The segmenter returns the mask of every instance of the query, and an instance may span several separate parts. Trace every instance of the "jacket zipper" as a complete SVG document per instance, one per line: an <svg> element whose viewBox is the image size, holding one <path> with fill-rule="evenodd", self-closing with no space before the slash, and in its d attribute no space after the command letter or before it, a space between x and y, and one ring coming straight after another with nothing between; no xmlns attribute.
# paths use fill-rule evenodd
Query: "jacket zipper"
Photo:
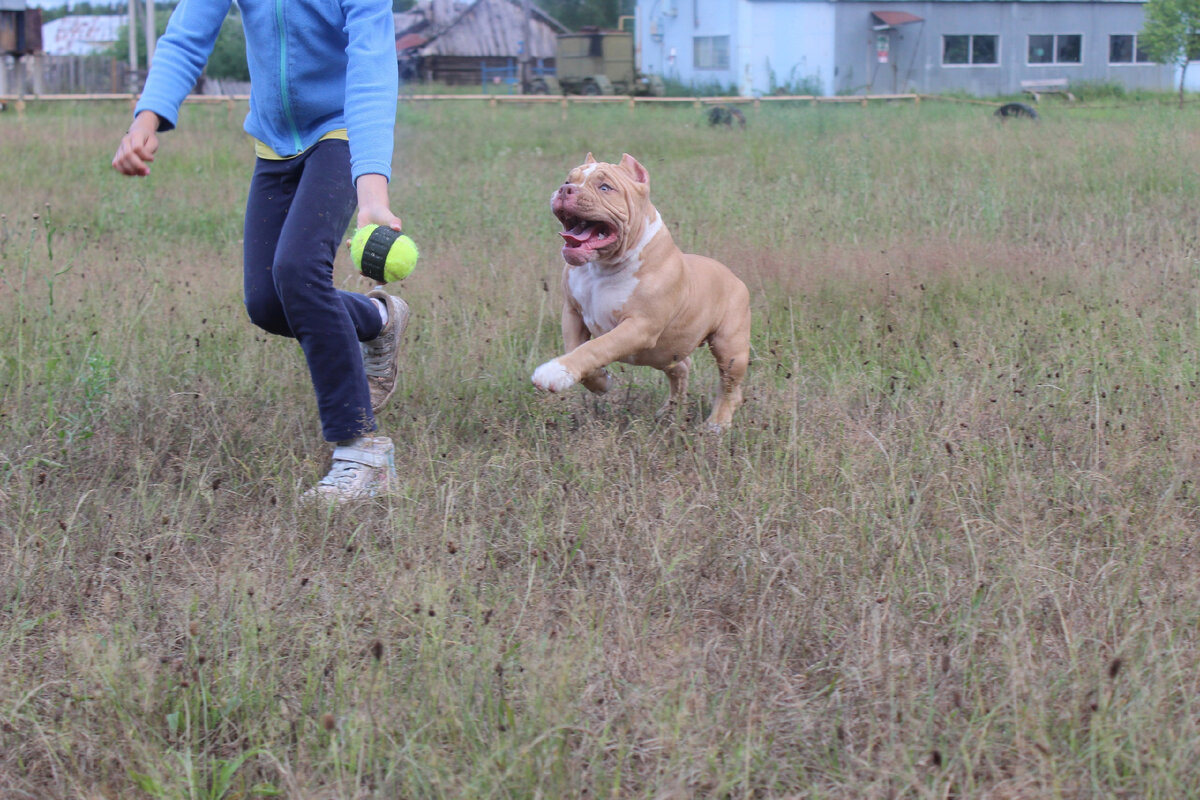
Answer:
<svg viewBox="0 0 1200 800"><path fill-rule="evenodd" d="M302 147L301 139L295 121L290 102L287 74L287 54L286 37L283 8L283 0L275 0L275 12L279 37L280 79L281 104L292 135L294 147L297 154L301 151Z"/></svg>

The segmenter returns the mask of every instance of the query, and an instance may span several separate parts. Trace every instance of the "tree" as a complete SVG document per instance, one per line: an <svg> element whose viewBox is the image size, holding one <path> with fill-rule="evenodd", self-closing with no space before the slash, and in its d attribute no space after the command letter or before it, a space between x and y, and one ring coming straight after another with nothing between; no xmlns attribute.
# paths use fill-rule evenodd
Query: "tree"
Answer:
<svg viewBox="0 0 1200 800"><path fill-rule="evenodd" d="M211 78L242 81L249 81L249 72L245 52L245 39L240 16L234 8L223 23L212 53L205 68L205 74ZM117 40L108 52L120 62L128 62L128 39L127 26L122 26ZM169 13L174 8L156 5L156 9L167 12L156 14L157 36L161 37L167 24ZM145 55L144 48L138 48L139 67L145 69Z"/></svg>
<svg viewBox="0 0 1200 800"><path fill-rule="evenodd" d="M127 3L94 3L84 0L71 4L64 3L60 5L42 8L42 16L43 24L58 19L68 16L125 14L127 10Z"/></svg>
<svg viewBox="0 0 1200 800"><path fill-rule="evenodd" d="M1150 59L1160 64L1177 66L1180 70L1179 99L1181 108L1184 101L1184 86L1187 67L1190 61L1200 59L1200 0L1147 0L1145 7L1145 23L1138 39L1138 45Z"/></svg>
<svg viewBox="0 0 1200 800"><path fill-rule="evenodd" d="M207 74L213 78L240 81L249 81L250 77L246 54L245 36L240 14L232 11L224 21L206 68Z"/></svg>
<svg viewBox="0 0 1200 800"><path fill-rule="evenodd" d="M633 12L625 9L631 8L634 3L629 0L539 0L534 0L538 6L569 29L576 30L584 26L594 26L610 29L617 28L620 15Z"/></svg>

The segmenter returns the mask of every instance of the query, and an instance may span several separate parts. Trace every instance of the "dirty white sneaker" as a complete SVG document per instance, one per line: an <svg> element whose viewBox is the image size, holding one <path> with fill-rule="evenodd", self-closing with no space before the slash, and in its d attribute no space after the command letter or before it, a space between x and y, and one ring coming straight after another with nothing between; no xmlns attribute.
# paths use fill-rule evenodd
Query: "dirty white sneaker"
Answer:
<svg viewBox="0 0 1200 800"><path fill-rule="evenodd" d="M374 497L389 492L395 484L394 447L391 438L380 436L365 436L335 448L331 467L327 475L301 496L303 500L324 499L334 503L341 503Z"/></svg>
<svg viewBox="0 0 1200 800"><path fill-rule="evenodd" d="M399 297L388 294L380 289L373 289L366 296L385 302L388 310L388 321L375 339L361 343L362 354L370 391L372 411L377 414L393 396L397 385L400 342L409 321L410 311L406 302Z"/></svg>

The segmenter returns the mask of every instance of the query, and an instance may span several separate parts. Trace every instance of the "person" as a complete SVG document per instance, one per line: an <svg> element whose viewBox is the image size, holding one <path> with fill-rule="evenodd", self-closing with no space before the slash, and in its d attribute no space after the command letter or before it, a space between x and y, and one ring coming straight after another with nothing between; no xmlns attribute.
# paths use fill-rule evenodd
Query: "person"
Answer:
<svg viewBox="0 0 1200 800"><path fill-rule="evenodd" d="M398 88L391 0L342 0L336 4L309 0L239 0L251 78L250 105L243 127L253 139L256 157L245 210L243 279L245 307L252 323L271 333L297 339L303 351L316 397L323 437L334 445L330 471L302 497L341 502L373 496L389 490L395 481L394 446L388 437L379 435L375 416L396 390L401 339L410 315L405 301L378 288L362 295L337 289L333 283L333 261L356 208L358 227L373 223L400 231L402 221L391 211L388 197ZM116 171L129 176L147 176L159 148L158 134L175 128L180 106L199 77L230 8L232 0L183 0L176 8L159 43L132 121L111 162Z"/></svg>

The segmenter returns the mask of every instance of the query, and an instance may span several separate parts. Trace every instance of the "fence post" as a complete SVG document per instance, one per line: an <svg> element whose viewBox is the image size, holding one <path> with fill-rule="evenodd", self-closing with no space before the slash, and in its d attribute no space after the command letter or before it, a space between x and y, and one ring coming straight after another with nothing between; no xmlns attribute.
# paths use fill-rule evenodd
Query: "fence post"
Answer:
<svg viewBox="0 0 1200 800"><path fill-rule="evenodd" d="M16 56L16 70L17 92L16 109L18 113L18 118L23 117L25 109L25 103L24 99L25 91L25 61L23 56Z"/></svg>
<svg viewBox="0 0 1200 800"><path fill-rule="evenodd" d="M27 57L33 60L32 90L35 97L40 97L44 92L44 86L43 73L45 66L44 57L35 54Z"/></svg>

